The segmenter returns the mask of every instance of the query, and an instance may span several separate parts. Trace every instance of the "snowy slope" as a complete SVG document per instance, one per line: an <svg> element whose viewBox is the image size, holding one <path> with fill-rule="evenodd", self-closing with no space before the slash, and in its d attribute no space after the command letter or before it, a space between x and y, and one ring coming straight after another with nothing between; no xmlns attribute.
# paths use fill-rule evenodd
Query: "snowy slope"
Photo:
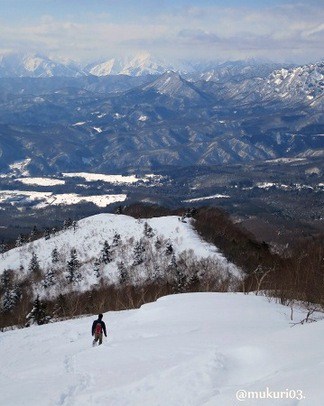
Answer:
<svg viewBox="0 0 324 406"><path fill-rule="evenodd" d="M144 223L146 222L152 227L154 234L154 239L159 238L172 244L176 255L184 251L193 250L195 256L199 258L212 257L215 262L219 263L231 273L238 275L241 274L234 265L229 263L214 246L205 242L198 236L189 222L181 222L177 216L171 216L137 220L130 216L110 214L99 214L78 221L76 230L70 229L58 233L48 240L40 239L11 250L2 255L0 266L0 274L6 269L20 270L23 266L23 271L18 272L22 276L28 274L28 268L33 252L37 255L41 269L45 272L53 267L51 255L54 248L58 250L60 258L59 266L66 267L66 263L69 259L70 252L72 248L76 249L79 261L84 264L80 269L84 278L78 289L86 289L97 282L93 270L95 260L99 258L105 239L111 245L116 231L121 237L121 246L117 248L113 261L103 267L103 275L114 281L117 277L117 262L123 260L126 265L133 263L133 248L134 242L144 238Z"/></svg>
<svg viewBox="0 0 324 406"><path fill-rule="evenodd" d="M248 405L286 405L321 406L324 401L322 382L324 367L324 349L323 345L324 321L290 327L289 308L269 302L263 297L241 294L195 293L165 297L138 310L105 313L104 318L108 328L108 337L101 347L92 348L90 332L93 317L73 320L38 327L1 333L0 360L0 405L47 406L53 405L72 406L77 405L116 406L188 406L215 405L230 406L242 403ZM266 391L266 387L271 391L283 391L285 399L254 399L243 402L236 400L236 391ZM296 322L303 317L300 311L295 310ZM299 402L296 397L306 397Z"/></svg>

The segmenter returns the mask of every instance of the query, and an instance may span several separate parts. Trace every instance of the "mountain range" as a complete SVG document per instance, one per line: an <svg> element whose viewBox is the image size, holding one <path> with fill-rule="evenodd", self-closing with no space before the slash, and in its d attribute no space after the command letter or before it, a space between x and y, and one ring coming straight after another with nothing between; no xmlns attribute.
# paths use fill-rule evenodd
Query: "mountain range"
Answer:
<svg viewBox="0 0 324 406"><path fill-rule="evenodd" d="M271 73L275 69L282 67L280 64L255 60L237 61L222 63L211 61L207 62L177 61L172 63L153 56L147 52L143 52L132 56L120 58L112 58L84 64L82 64L69 60L61 60L53 59L45 55L41 54L6 53L0 54L0 78L25 77L41 78L52 77L71 77L90 76L103 77L111 75L126 75L131 76L158 75L170 70L177 71L184 75L188 75L189 78L209 80L225 80L234 76L249 78L257 76L265 76ZM286 64L285 67L293 66Z"/></svg>
<svg viewBox="0 0 324 406"><path fill-rule="evenodd" d="M323 112L324 62L296 67L276 69L268 73L260 64L260 76L256 71L257 67L254 62L249 68L238 63L219 66L218 76L209 69L209 76L196 72L191 74L170 70L158 74L144 57L141 67L146 66L148 75L130 76L131 70L123 70L124 74L97 77L93 75L80 74L73 77L9 77L0 79L0 137L1 171L7 171L14 162L28 159L29 173L38 174L54 173L64 171L96 171L105 172L139 168L156 168L167 165L177 166L204 165L245 162L286 157L323 156L324 116ZM55 65L39 63L38 68L29 61L34 73L42 66L52 67L52 72L64 72ZM18 64L15 72L21 71ZM136 66L134 60L129 66ZM4 66L4 58L0 65Z"/></svg>

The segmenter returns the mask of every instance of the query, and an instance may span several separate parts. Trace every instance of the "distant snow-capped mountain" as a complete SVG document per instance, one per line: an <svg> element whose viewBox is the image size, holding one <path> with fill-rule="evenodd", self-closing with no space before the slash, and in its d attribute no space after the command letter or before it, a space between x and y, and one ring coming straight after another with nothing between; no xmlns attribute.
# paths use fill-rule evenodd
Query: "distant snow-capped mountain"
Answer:
<svg viewBox="0 0 324 406"><path fill-rule="evenodd" d="M250 79L260 77L266 77L275 70L287 66L275 63L250 60L245 61L231 61L220 64L214 65L210 63L209 66L201 64L195 66L195 71L197 75L197 78L208 81L214 81L218 82L231 81L237 82L246 79Z"/></svg>
<svg viewBox="0 0 324 406"><path fill-rule="evenodd" d="M228 96L237 100L245 100L245 102L256 102L285 103L286 105L302 103L311 105L315 108L319 104L323 104L324 78L324 62L301 66L288 69L285 68L273 71L266 77L262 78L260 77L251 79L243 80L236 84L226 83L226 90Z"/></svg>
<svg viewBox="0 0 324 406"><path fill-rule="evenodd" d="M153 74L162 74L167 70L173 68L170 64L153 57L148 52L144 52L136 55L135 57L121 59L113 58L98 64L93 64L88 66L87 71L91 74L97 76L105 76L114 74L116 75L120 75L137 76Z"/></svg>
<svg viewBox="0 0 324 406"><path fill-rule="evenodd" d="M324 62L302 66L289 69L284 69L276 70L270 74L261 92L265 95L276 93L279 97L287 99L293 99L297 98L311 101L322 95L323 97L324 85Z"/></svg>
<svg viewBox="0 0 324 406"><path fill-rule="evenodd" d="M66 64L54 61L46 56L38 54L28 54L8 53L0 55L0 77L36 77L40 78L45 77L77 77L83 74L81 70L75 64L70 62Z"/></svg>

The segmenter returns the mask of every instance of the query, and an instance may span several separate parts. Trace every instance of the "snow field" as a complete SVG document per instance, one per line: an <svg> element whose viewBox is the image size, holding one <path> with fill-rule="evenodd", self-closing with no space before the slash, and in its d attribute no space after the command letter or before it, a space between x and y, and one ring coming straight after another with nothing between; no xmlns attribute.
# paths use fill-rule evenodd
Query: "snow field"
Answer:
<svg viewBox="0 0 324 406"><path fill-rule="evenodd" d="M260 296L227 293L195 293L169 296L135 310L105 313L104 317L109 335L101 347L91 348L90 329L94 317L88 317L20 330L1 333L0 403L6 405L44 406L51 405L145 406L212 405L230 406L243 403L238 401L235 396L237 390L262 391L269 387L271 391L301 390L306 399L258 400L246 400L243 404L290 405L319 406L323 404L322 378L324 369L323 321L291 328L289 319L290 309L268 301ZM301 310L295 309L295 317L298 321L304 317Z"/></svg>

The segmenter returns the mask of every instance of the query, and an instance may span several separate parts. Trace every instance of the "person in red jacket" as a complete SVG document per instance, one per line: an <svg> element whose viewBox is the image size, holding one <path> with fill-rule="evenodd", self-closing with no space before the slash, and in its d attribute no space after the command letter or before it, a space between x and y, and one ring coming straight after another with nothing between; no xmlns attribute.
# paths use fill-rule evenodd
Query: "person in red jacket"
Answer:
<svg viewBox="0 0 324 406"><path fill-rule="evenodd" d="M103 334L103 332L106 338L107 336L106 330L106 326L105 324L102 320L103 316L104 315L100 314L98 315L98 319L93 322L92 327L92 336L94 336L93 345L94 346L99 341L98 345L100 345L102 344Z"/></svg>

